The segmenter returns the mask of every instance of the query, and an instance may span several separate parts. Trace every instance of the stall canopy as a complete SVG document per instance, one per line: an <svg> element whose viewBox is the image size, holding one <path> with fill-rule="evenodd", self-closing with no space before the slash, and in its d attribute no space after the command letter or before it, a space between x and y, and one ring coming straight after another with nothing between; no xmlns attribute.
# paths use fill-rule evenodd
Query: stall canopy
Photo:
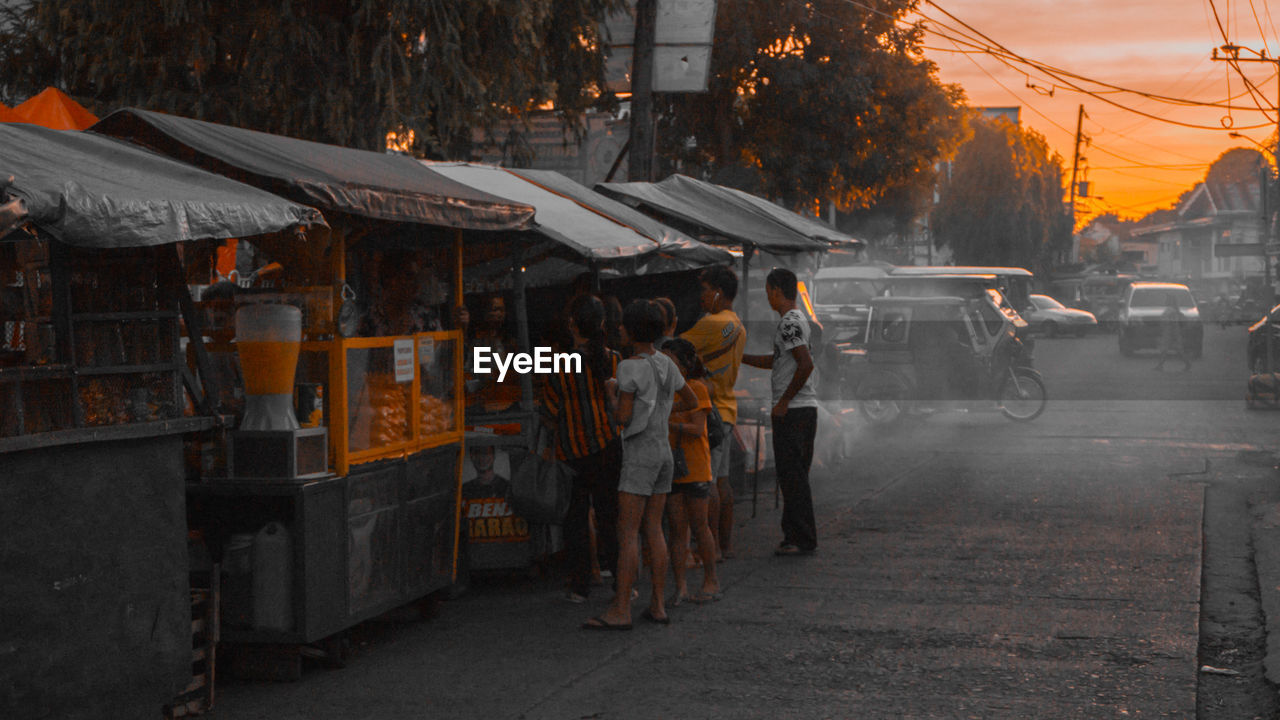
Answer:
<svg viewBox="0 0 1280 720"><path fill-rule="evenodd" d="M831 241L858 242L833 229L788 211L754 195L676 174L658 183L603 183L596 187L600 192L636 207L646 207L661 217L695 225L723 238L732 244L751 245L774 254L826 251Z"/></svg>
<svg viewBox="0 0 1280 720"><path fill-rule="evenodd" d="M112 113L91 128L92 132L123 138L179 160L245 182L287 198L319 208L372 219L425 224L469 230L506 230L526 228L533 218L533 208L510 202L448 179L407 156L346 148L137 109L124 109Z"/></svg>
<svg viewBox="0 0 1280 720"><path fill-rule="evenodd" d="M1 114L0 121L27 123L59 130L83 130L94 124L98 118L63 92L53 87L48 87L43 91Z"/></svg>
<svg viewBox="0 0 1280 720"><path fill-rule="evenodd" d="M622 204L605 197L553 171L512 170L490 165L436 162L427 165L436 172L471 187L485 189L508 199L533 206L537 212L532 230L553 240L570 251L577 263L551 257L528 263L527 282L532 286L546 285L570 279L584 270L583 264L607 275L637 275L693 269L732 261L728 253L692 239Z"/></svg>
<svg viewBox="0 0 1280 720"><path fill-rule="evenodd" d="M0 124L0 179L12 176L13 181L6 189L9 199L0 210L0 236L24 222L31 222L63 242L84 247L128 247L151 246L190 240L249 237L309 225L326 224L318 211L243 184L158 155L125 142L87 133L53 130L28 124Z"/></svg>

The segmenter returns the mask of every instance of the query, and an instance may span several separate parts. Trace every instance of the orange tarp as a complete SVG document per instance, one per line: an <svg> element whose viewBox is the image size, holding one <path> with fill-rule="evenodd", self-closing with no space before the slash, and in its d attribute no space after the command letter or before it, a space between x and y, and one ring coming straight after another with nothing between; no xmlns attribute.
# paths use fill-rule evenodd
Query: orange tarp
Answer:
<svg viewBox="0 0 1280 720"><path fill-rule="evenodd" d="M11 109L6 108L0 112L0 120L8 122L22 122L60 130L85 130L98 120L95 116L64 93L53 87L48 88Z"/></svg>

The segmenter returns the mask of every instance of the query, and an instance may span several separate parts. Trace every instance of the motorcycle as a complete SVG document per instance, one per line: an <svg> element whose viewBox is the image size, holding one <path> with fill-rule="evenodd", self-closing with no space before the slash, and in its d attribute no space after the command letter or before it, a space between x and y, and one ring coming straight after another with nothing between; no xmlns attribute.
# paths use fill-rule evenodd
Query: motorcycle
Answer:
<svg viewBox="0 0 1280 720"><path fill-rule="evenodd" d="M973 411L997 410L1011 420L1025 422L1036 419L1047 407L1047 390L1041 374L1032 367L1031 347L1018 336L1027 325L1017 313L986 291L975 297L887 297L873 299L867 349L867 368L854 391L860 412L872 425L889 426L908 415L928 415L950 407Z"/></svg>

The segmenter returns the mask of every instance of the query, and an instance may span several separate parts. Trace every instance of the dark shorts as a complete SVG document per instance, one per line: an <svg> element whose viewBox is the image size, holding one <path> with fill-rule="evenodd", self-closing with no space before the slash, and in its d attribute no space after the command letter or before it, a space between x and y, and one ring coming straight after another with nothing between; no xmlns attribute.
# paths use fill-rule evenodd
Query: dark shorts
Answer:
<svg viewBox="0 0 1280 720"><path fill-rule="evenodd" d="M734 425L723 421L724 436L720 444L710 450L712 478L728 478L730 474L731 447L734 441Z"/></svg>
<svg viewBox="0 0 1280 720"><path fill-rule="evenodd" d="M680 494L695 499L706 499L710 497L712 483L706 482L687 482L685 483L672 483L671 494Z"/></svg>

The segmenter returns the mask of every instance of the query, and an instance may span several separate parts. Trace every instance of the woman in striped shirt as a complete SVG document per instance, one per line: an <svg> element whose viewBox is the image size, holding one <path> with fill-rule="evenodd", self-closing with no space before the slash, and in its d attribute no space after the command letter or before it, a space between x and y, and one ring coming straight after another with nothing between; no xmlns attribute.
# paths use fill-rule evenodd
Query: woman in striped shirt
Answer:
<svg viewBox="0 0 1280 720"><path fill-rule="evenodd" d="M546 376L543 410L543 421L556 432L558 458L565 461L576 473L570 505L564 523L565 554L569 573L569 587L565 598L573 602L584 602L589 594L592 566L589 519L589 510L594 507L597 539L601 557L601 568L617 575L617 497L621 459L619 432L613 420L613 411L606 399L605 382L615 376L620 355L606 346L604 333L605 307L599 299L590 295L579 295L570 305L569 327L574 341L574 349L583 359L581 373L559 372Z"/></svg>

